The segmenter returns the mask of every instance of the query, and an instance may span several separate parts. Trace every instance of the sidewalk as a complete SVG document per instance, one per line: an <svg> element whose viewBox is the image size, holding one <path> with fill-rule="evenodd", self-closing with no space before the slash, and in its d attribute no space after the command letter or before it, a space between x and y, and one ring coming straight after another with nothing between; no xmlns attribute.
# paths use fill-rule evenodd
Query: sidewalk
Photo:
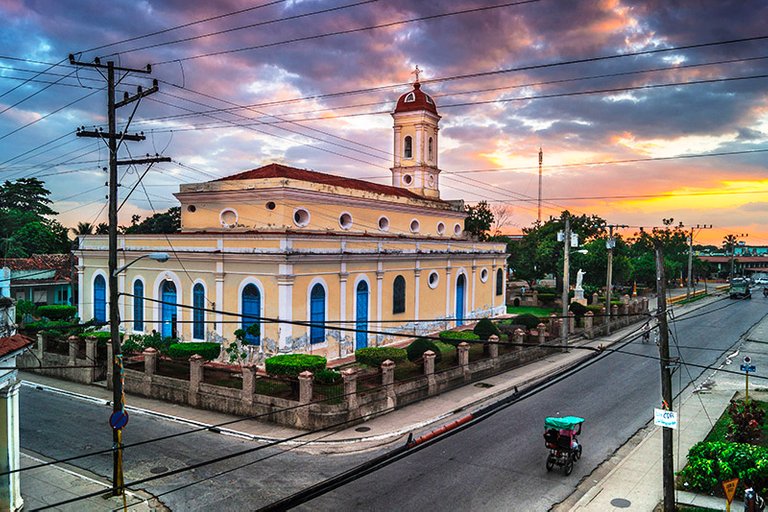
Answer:
<svg viewBox="0 0 768 512"><path fill-rule="evenodd" d="M651 512L663 499L661 457L662 429L652 425L638 434L627 444L634 447L627 453L618 452L603 465L613 468L595 484L593 474L588 480L586 492L579 490L568 500L552 510L559 511L582 512L603 512L617 510ZM687 453L691 446L705 438L714 422L722 415L735 393L744 393L744 380L742 376L714 371L704 375L698 382L698 392L687 390L678 409L679 430L674 431L674 468L677 472L685 465ZM765 318L748 332L739 354L728 369L736 368L744 355L749 355L756 366L764 368L768 361L768 355L759 344L768 343L768 318ZM713 510L726 510L724 499L676 490L676 500L678 504L694 505ZM768 399L768 392L751 387L750 394L763 400ZM734 502L732 509L737 510L741 504ZM579 499L573 504L574 497ZM702 378L706 384L702 386Z"/></svg>
<svg viewBox="0 0 768 512"><path fill-rule="evenodd" d="M21 480L21 491L24 501L24 510L35 510L50 504L92 493L103 491L103 495L49 510L64 511L105 512L123 509L123 498L110 495L111 484L103 479L84 470L62 464L58 464L23 473ZM128 490L126 494L127 510L134 512L169 510L145 492ZM21 466L24 468L46 462L48 459L22 451L21 456Z"/></svg>

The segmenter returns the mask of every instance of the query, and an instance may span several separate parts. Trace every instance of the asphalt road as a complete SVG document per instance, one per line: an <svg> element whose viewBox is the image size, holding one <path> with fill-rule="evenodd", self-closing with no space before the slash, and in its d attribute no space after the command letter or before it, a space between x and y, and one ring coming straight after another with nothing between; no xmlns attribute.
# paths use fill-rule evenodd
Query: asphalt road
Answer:
<svg viewBox="0 0 768 512"><path fill-rule="evenodd" d="M461 432L382 469L303 505L298 509L309 511L349 510L419 512L431 510L452 511L545 511L571 494L580 480L591 472L652 418L653 408L660 405L660 371L657 348L653 343L643 345L639 340L626 347L626 353L614 353L533 397L508 408L474 427ZM684 362L712 366L723 360L722 352L731 348L745 332L768 312L768 300L756 296L750 301L732 302L726 299L696 311L675 323L673 329ZM556 470L548 474L544 466L547 453L542 439L544 416L568 414L585 417L584 431L580 439L585 448L570 477ZM702 373L703 369L690 367L677 371L673 377L673 388L675 392Z"/></svg>
<svg viewBox="0 0 768 512"><path fill-rule="evenodd" d="M481 423L300 507L303 511L370 511L489 510L542 511L567 497L581 480L651 419L652 408L660 403L659 367L656 346L635 341L624 350L629 353L615 353L529 399L508 408ZM371 458L372 453L349 456L320 456L270 448L138 486L157 496L173 510L253 510L328 477ZM106 424L108 407L24 386L20 395L22 449L56 459L111 447L111 436ZM684 361L711 365L768 311L768 300L755 296L753 300L734 303L726 299L695 312L696 318L679 320L675 326ZM190 465L252 447L258 443L204 431L125 450L126 482ZM544 415L575 414L587 418L581 439L585 452L568 478L558 471L547 473L544 467L546 452L542 438ZM192 429L189 425L134 413L126 430L126 444ZM111 455L107 454L71 462L77 466L111 479ZM675 391L681 376L683 386L691 379L684 369L673 376ZM703 370L690 368L693 378Z"/></svg>

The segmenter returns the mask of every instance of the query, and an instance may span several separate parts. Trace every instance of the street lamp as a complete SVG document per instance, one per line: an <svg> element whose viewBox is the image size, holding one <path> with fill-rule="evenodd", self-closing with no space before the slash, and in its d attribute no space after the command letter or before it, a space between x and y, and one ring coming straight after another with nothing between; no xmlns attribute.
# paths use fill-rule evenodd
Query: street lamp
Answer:
<svg viewBox="0 0 768 512"><path fill-rule="evenodd" d="M171 258L168 254L164 252L153 252L140 256L127 264L120 267L114 270L113 275L116 276L129 267L135 263L141 260L146 258L163 263L167 262Z"/></svg>
<svg viewBox="0 0 768 512"><path fill-rule="evenodd" d="M578 234L571 233L570 224L570 215L564 215L565 219L564 231L558 233L558 241L564 241L564 259L562 300L562 348L563 352L567 352L567 345L569 326L568 308L569 282L570 280L569 275L570 253L577 252L584 254L588 252L586 249L580 249L573 252L570 247L578 247Z"/></svg>
<svg viewBox="0 0 768 512"><path fill-rule="evenodd" d="M113 441L115 449L113 453L113 486L112 493L116 496L124 493L124 479L122 463L122 429L127 421L123 388L123 357L121 351L119 328L120 321L119 310L117 306L118 296L117 275L138 261L146 258L161 262L169 261L169 254L162 252L154 252L142 255L127 264L113 270L110 276L110 285L109 289L110 301L110 341L113 357L112 365L113 371L112 379L113 393L113 411L110 421L113 431ZM110 267L114 268L116 259L110 259Z"/></svg>

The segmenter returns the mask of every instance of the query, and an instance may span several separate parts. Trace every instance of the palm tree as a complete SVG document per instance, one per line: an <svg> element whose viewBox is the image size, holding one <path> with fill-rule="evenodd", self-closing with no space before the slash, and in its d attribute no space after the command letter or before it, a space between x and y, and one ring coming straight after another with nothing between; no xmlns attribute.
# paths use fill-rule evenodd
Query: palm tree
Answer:
<svg viewBox="0 0 768 512"><path fill-rule="evenodd" d="M99 235L108 234L109 232L109 225L106 223L101 223L97 225L95 230L95 234Z"/></svg>
<svg viewBox="0 0 768 512"><path fill-rule="evenodd" d="M93 235L93 225L88 222L78 222L77 227L71 229L75 235L79 236L86 235Z"/></svg>

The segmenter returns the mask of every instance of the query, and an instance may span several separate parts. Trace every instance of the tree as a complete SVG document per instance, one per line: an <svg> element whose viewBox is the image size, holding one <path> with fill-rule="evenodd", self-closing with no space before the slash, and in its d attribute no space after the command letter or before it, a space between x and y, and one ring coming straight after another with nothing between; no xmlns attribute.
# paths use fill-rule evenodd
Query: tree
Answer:
<svg viewBox="0 0 768 512"><path fill-rule="evenodd" d="M48 198L50 191L45 188L44 182L36 178L22 178L13 182L6 180L0 187L0 209L14 209L33 213L40 217L47 215L54 215L58 213L48 206L52 201Z"/></svg>
<svg viewBox="0 0 768 512"><path fill-rule="evenodd" d="M490 210L493 216L493 236L500 236L502 228L512 223L512 209L508 205L502 204L497 204L490 207Z"/></svg>
<svg viewBox="0 0 768 512"><path fill-rule="evenodd" d="M152 234L175 233L179 231L181 226L180 207L173 207L165 212L157 213L143 221L139 222L140 217L134 216L132 220L133 224L129 227L125 228L124 232L127 234Z"/></svg>
<svg viewBox="0 0 768 512"><path fill-rule="evenodd" d="M78 222L77 227L71 228L73 233L77 236L89 235L93 234L94 227L91 223L87 222Z"/></svg>
<svg viewBox="0 0 768 512"><path fill-rule="evenodd" d="M465 221L465 231L469 233L474 238L481 241L486 241L488 238L488 234L494 221L494 216L489 207L487 201L482 201L475 205L465 205L465 211L469 214Z"/></svg>
<svg viewBox="0 0 768 512"><path fill-rule="evenodd" d="M67 237L67 229L54 221L49 225L43 222L35 221L37 222L31 222L18 229L8 241L5 257L12 257L23 258L30 257L34 254L48 254L65 253L69 251L69 241Z"/></svg>
<svg viewBox="0 0 768 512"><path fill-rule="evenodd" d="M95 234L98 235L105 235L109 233L109 225L106 223L100 223L96 226L95 230Z"/></svg>

